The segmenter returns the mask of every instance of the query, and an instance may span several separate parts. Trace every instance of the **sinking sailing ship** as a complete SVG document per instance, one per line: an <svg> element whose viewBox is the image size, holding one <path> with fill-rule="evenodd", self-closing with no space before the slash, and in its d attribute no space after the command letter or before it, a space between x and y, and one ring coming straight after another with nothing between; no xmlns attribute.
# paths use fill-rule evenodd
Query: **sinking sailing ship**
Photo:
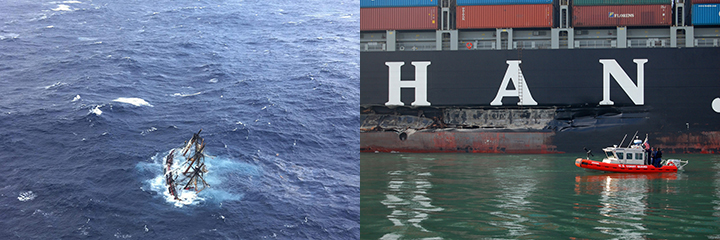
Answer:
<svg viewBox="0 0 720 240"><path fill-rule="evenodd" d="M210 186L204 179L204 174L208 172L205 162L205 154L203 153L205 146L204 139L199 135L202 129L193 135L192 137L183 147L174 149L166 156L164 166L164 174L169 194L173 196L176 200L182 200L184 193L189 192L198 193Z"/></svg>

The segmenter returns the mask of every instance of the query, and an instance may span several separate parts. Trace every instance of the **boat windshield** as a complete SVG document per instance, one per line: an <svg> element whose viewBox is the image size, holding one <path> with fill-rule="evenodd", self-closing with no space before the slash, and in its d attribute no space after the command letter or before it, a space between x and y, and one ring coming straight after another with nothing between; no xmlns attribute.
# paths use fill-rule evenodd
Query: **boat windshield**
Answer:
<svg viewBox="0 0 720 240"><path fill-rule="evenodd" d="M615 156L614 155L612 151L605 151L606 156L607 158L611 158Z"/></svg>
<svg viewBox="0 0 720 240"><path fill-rule="evenodd" d="M616 152L617 159L623 159L624 155L623 152Z"/></svg>

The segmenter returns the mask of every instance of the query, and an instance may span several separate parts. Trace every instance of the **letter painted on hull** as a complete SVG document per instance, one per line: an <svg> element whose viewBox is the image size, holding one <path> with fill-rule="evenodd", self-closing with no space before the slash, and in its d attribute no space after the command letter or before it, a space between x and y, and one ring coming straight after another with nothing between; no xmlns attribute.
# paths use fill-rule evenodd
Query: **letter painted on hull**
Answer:
<svg viewBox="0 0 720 240"><path fill-rule="evenodd" d="M610 77L612 76L633 102L636 105L644 105L644 65L649 59L636 59L632 60L637 64L637 85L634 84L632 80L614 59L600 59L599 61L603 66L603 100L598 104L603 105L614 105L614 102L610 100Z"/></svg>
<svg viewBox="0 0 720 240"><path fill-rule="evenodd" d="M509 65L508 66L500 87L495 98L490 105L494 106L498 106L502 105L502 99L505 97L518 97L519 101L516 105L537 105L537 102L533 98L528 87L521 70L519 66L521 62L520 60L509 60L505 62ZM511 90L507 90L508 85L511 79L515 88L516 89Z"/></svg>
<svg viewBox="0 0 720 240"><path fill-rule="evenodd" d="M384 63L389 67L388 96L388 102L385 103L386 106L404 106L404 104L401 100L401 88L415 88L415 101L410 104L413 106L429 106L432 104L427 101L427 66L432 63L428 61L424 61L420 62L410 62L415 68L415 80L410 80L402 81L400 68L404 65L404 62L388 62Z"/></svg>
<svg viewBox="0 0 720 240"><path fill-rule="evenodd" d="M388 101L384 104L387 106L402 106L406 105L401 101L401 88L414 88L415 92L415 99L410 106L432 106L427 98L428 94L428 78L427 69L431 62L429 61L412 61L411 63L415 68L415 80L405 80L401 79L401 68L406 62L384 62L388 69ZM635 105L644 105L644 64L648 62L648 59L633 59L637 67L637 84L631 79L615 59L598 59L603 67L603 99L598 103L601 105L614 105L614 103L610 98L610 82L612 77L628 96ZM508 66L499 88L495 97L490 104L492 106L503 106L502 100L506 97L517 97L519 100L517 105L522 106L534 106L538 104L533 97L520 66L522 61L518 60L506 60ZM515 88L507 90L511 80Z"/></svg>

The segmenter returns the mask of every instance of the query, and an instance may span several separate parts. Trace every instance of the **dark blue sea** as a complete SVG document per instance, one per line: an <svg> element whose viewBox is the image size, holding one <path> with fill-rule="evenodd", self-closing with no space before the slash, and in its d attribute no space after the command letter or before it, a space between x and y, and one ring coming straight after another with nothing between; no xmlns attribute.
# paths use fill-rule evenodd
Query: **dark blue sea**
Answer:
<svg viewBox="0 0 720 240"><path fill-rule="evenodd" d="M48 1L13 0L0 3L0 169L0 239L359 239L359 111L359 4L356 0L324 1L228 1L188 0L128 1L94 0ZM161 161L171 149L179 147L201 128L206 145L208 171L206 178L211 186L190 203L180 204L167 198L161 177Z"/></svg>

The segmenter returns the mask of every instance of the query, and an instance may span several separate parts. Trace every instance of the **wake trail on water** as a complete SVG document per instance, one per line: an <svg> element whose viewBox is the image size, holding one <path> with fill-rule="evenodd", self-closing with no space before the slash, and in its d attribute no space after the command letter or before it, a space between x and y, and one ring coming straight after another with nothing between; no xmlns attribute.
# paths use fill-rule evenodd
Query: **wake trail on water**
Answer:
<svg viewBox="0 0 720 240"><path fill-rule="evenodd" d="M230 201L240 201L244 195L240 192L230 191L230 189L238 189L236 186L243 183L235 180L245 178L253 178L261 175L261 171L260 167L223 156L213 156L208 154L205 161L208 171L205 175L205 180L211 186L206 189L198 193L193 190L178 189L179 200L170 194L167 186L163 169L166 156L174 149L171 149L161 153L158 153L152 157L149 162L141 162L137 164L137 168L142 172L147 172L151 173L151 178L142 180L145 187L161 196L166 202L176 207L180 207L199 204L205 202L220 203ZM187 158L177 153L179 149L175 149L176 151L173 165L180 165Z"/></svg>

